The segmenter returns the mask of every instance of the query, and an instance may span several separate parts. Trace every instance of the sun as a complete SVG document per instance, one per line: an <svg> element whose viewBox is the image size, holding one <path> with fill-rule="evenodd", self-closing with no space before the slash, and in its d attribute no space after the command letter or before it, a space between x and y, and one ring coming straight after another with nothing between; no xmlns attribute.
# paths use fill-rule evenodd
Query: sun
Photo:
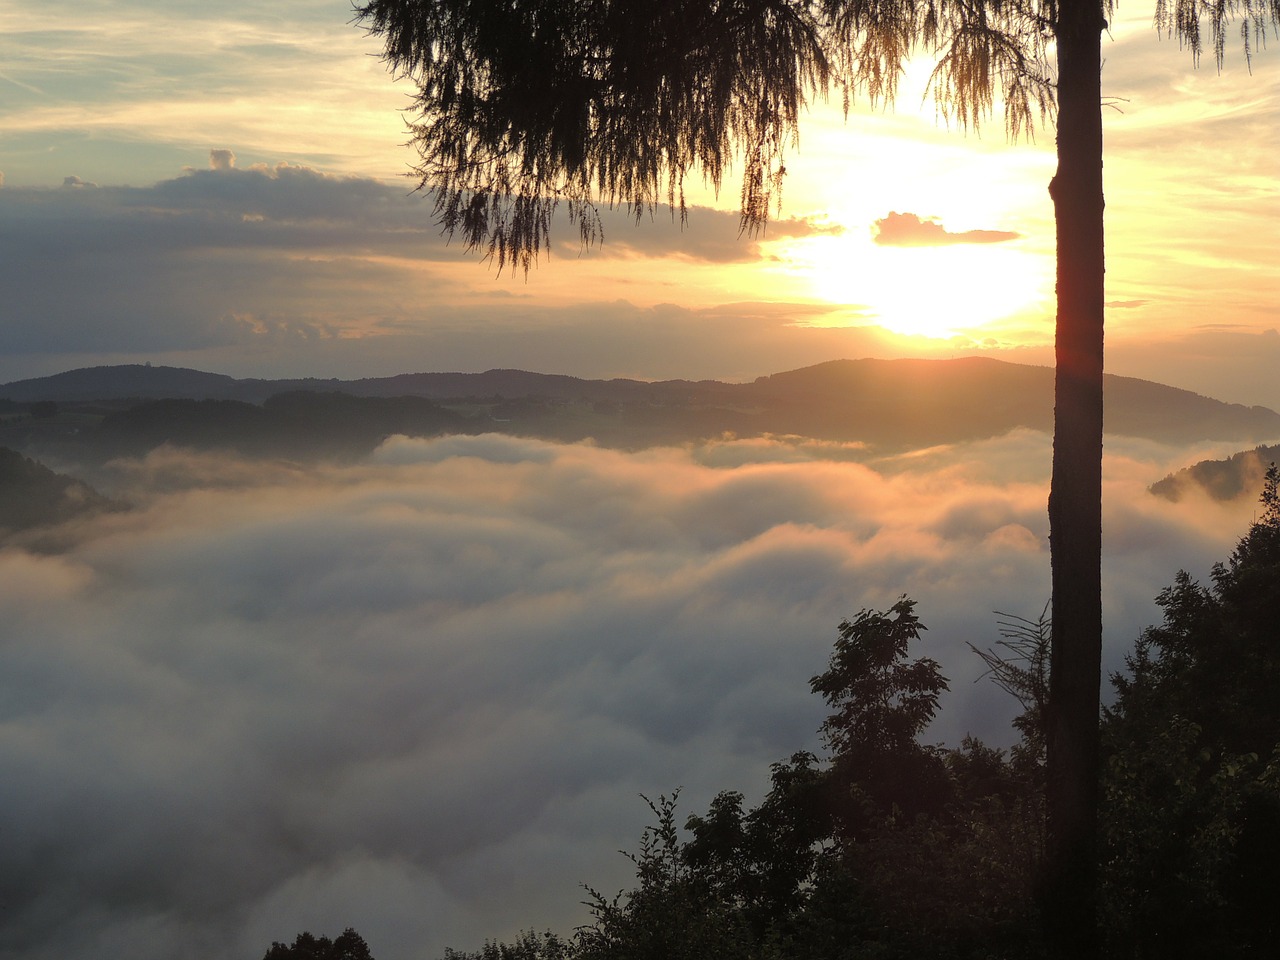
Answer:
<svg viewBox="0 0 1280 960"><path fill-rule="evenodd" d="M860 317L896 334L949 339L956 336L979 334L1014 316L1052 316L1053 261L1012 244L959 244L901 247L885 246L838 237L805 238L788 250L791 269L802 273L807 287L816 299L855 308Z"/></svg>

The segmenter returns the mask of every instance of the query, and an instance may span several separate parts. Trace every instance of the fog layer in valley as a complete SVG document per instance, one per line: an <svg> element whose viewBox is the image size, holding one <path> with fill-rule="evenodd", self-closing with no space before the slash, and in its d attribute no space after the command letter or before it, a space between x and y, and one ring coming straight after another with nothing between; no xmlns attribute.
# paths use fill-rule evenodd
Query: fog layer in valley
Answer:
<svg viewBox="0 0 1280 960"><path fill-rule="evenodd" d="M824 667L840 618L911 595L928 630L917 654L938 658L952 683L932 739L956 744L966 731L1006 745L1014 705L988 682L965 642L987 647L997 639L995 610L1035 618L1049 595L1046 495L1050 439L1028 432L866 465L840 445L781 440L731 441L635 454L496 436L390 440L362 465L309 468L158 450L144 460L112 464L103 492L136 508L0 549L0 884L0 956L36 960L250 958L303 929L332 934L355 925L380 960L431 957L530 927L568 930L583 918L581 882L612 894L632 877L619 848L633 848L650 814L641 799L682 788L681 809L698 812L720 788L758 795L772 761L817 744L823 706L807 684ZM1107 668L1114 669L1140 629L1159 615L1152 599L1182 566L1200 578L1227 554L1253 514L1252 503L1166 502L1145 487L1184 463L1230 451L1109 442L1106 475Z"/></svg>

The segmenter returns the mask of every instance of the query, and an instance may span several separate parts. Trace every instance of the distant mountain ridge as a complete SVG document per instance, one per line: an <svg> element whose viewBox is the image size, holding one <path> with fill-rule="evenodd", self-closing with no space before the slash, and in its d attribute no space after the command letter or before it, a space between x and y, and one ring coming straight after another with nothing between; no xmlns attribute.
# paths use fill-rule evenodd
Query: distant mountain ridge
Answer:
<svg viewBox="0 0 1280 960"><path fill-rule="evenodd" d="M685 386L690 382L678 380L655 383L629 379L591 380L557 374L545 374L513 369L492 369L482 373L428 372L349 380L313 378L241 379L192 369L134 364L82 368L47 376L14 381L0 386L0 398L20 402L80 402L137 399L237 400L258 403L277 394L294 391L341 392L356 396L419 396L434 399L498 396L508 400L534 396L574 399L628 399L656 386L660 389ZM704 385L722 384L717 381L700 381Z"/></svg>
<svg viewBox="0 0 1280 960"><path fill-rule="evenodd" d="M46 401L63 402L81 402L138 399L242 400L248 402L260 402L275 394L297 389L320 390L342 390L343 381L307 378L294 380L237 379L229 376L186 368L131 364L80 368L53 375L16 381L0 386L0 398L26 403Z"/></svg>
<svg viewBox="0 0 1280 960"><path fill-rule="evenodd" d="M70 403L144 401L233 401L258 405L283 393L340 394L365 398L420 398L468 409L472 429L491 429L564 439L592 438L622 445L686 441L731 432L739 435L796 434L896 449L997 435L1019 427L1052 430L1053 369L978 357L944 360L837 360L758 378L754 382L598 380L499 368L481 373L418 373L367 379L244 379L180 368L133 365L88 368L0 385L0 398L17 403ZM1251 443L1280 439L1280 414L1266 408L1223 403L1185 390L1138 379L1106 375L1106 432L1176 443L1215 439ZM155 423L158 417L136 414L133 421ZM359 414L367 419L378 413L368 408ZM209 421L209 408L198 413Z"/></svg>

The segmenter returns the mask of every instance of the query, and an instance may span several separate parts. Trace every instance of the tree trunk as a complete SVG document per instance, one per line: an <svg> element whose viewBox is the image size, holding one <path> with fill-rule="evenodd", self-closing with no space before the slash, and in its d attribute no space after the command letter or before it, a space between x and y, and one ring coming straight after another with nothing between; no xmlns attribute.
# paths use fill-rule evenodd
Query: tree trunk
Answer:
<svg viewBox="0 0 1280 960"><path fill-rule="evenodd" d="M1050 185L1057 227L1057 287L1055 428L1049 509L1052 577L1052 644L1047 739L1047 844L1042 903L1046 935L1058 956L1077 958L1097 956L1097 870L1098 736L1101 642L1101 482L1103 403L1104 260L1101 101L1101 32L1105 26L1099 0L1060 0L1057 27L1058 86L1057 171Z"/></svg>

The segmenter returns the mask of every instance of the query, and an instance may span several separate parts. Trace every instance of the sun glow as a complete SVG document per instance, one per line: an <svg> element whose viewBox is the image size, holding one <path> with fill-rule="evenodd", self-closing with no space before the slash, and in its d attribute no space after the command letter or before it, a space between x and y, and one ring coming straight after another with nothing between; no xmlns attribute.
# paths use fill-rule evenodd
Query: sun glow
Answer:
<svg viewBox="0 0 1280 960"><path fill-rule="evenodd" d="M813 296L828 302L849 305L863 321L870 321L900 335L948 338L996 330L1002 321L1015 317L1025 320L1052 315L1052 261L1010 244L955 244L940 246L888 247L844 237L822 237L796 242L787 253L790 269L802 275Z"/></svg>

